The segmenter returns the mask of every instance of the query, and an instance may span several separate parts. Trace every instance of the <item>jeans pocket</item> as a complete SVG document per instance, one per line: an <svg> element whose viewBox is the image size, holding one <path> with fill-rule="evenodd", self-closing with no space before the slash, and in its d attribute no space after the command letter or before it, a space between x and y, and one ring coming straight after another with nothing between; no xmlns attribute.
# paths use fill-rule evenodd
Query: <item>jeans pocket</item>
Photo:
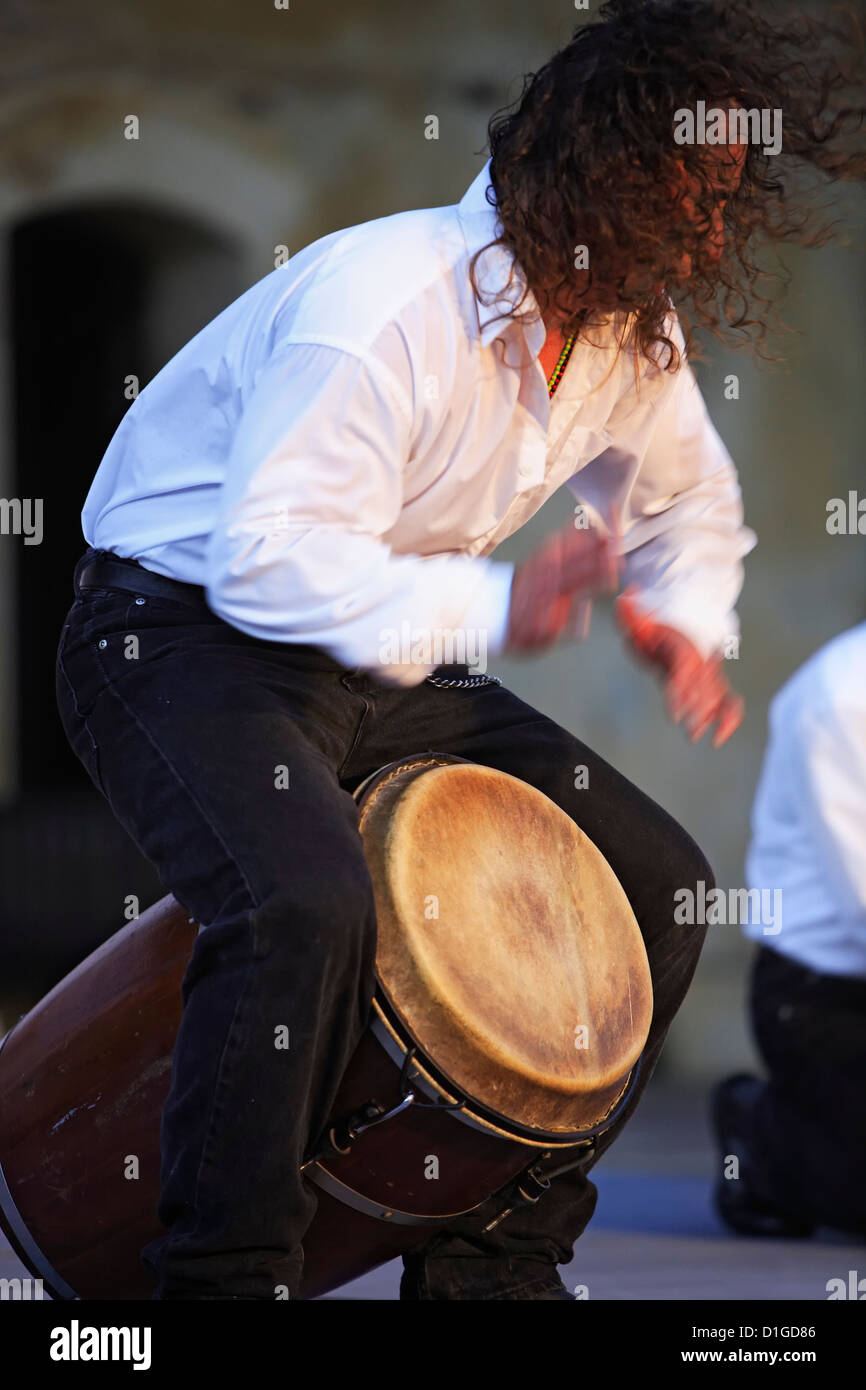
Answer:
<svg viewBox="0 0 866 1390"><path fill-rule="evenodd" d="M59 718L70 747L83 766L93 784L102 795L106 795L100 765L99 747L91 723L92 712L108 681L96 657L92 636L87 622L83 620L82 610L77 601L70 610L60 636L55 660L55 680L56 702Z"/></svg>

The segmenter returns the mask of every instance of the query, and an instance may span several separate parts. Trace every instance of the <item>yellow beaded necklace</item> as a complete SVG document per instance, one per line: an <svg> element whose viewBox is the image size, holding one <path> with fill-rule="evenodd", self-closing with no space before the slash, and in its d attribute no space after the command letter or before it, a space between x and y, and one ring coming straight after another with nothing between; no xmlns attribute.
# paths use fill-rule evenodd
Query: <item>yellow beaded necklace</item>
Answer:
<svg viewBox="0 0 866 1390"><path fill-rule="evenodd" d="M564 346L551 375L548 380L548 384L549 396L553 395L561 379L570 356L575 340L575 334L570 334L566 340Z"/></svg>

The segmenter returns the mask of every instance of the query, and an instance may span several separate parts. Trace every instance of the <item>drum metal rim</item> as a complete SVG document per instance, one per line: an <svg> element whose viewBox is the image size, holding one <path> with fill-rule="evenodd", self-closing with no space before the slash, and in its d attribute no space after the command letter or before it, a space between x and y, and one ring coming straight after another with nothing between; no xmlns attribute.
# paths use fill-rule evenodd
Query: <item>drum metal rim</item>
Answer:
<svg viewBox="0 0 866 1390"><path fill-rule="evenodd" d="M450 1104L461 1102L461 1108L449 1111L453 1118L477 1130L536 1149L571 1148L585 1140L589 1131L596 1131L618 1107L634 1074L634 1067L629 1070L621 1088L603 1116L585 1129L567 1132L557 1131L531 1130L485 1107L453 1086L450 1092L444 1083L448 1080L423 1053L423 1063L416 1052L410 1073L411 1081L433 1099L441 1099ZM407 1042L408 1032L400 1022L391 1016L387 1006L388 1002L380 987L373 1001L374 1017L371 1021L370 1030L395 1064L401 1068L410 1049L419 1046L412 1038Z"/></svg>
<svg viewBox="0 0 866 1390"><path fill-rule="evenodd" d="M3 1229L16 1253L30 1273L42 1280L51 1295L63 1301L80 1301L79 1296L54 1268L33 1238L25 1221L18 1209L7 1180L0 1155L0 1214L3 1218ZM17 1022L0 1040L0 1054L17 1026Z"/></svg>
<svg viewBox="0 0 866 1390"><path fill-rule="evenodd" d="M451 1112L455 1119L477 1130L536 1148L570 1148L583 1141L587 1131L555 1132L533 1130L514 1122L464 1095L421 1049L421 1044L414 1039L387 994L377 972L377 992L372 1004L376 1015L370 1028L392 1060L401 1067L411 1046L422 1052L426 1065L422 1065L417 1054L413 1064L413 1080L428 1096L454 1104L459 1100L463 1106ZM455 755L428 750L423 753L409 755L386 764L369 774L352 792L362 820L369 801L394 774L426 766L432 767L464 764L473 765L472 760ZM602 1117L587 1129L596 1131L618 1107L629 1086L637 1061L626 1074L622 1086Z"/></svg>

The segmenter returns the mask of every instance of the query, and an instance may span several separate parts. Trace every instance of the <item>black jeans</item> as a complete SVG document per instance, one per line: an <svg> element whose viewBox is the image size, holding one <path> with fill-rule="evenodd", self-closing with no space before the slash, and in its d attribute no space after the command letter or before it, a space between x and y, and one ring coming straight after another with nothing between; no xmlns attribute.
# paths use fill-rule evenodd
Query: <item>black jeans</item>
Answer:
<svg viewBox="0 0 866 1390"><path fill-rule="evenodd" d="M866 1236L866 979L820 974L768 947L759 948L752 971L750 1006L754 1034L770 1076L753 1111L748 1145L757 1170L752 1178L787 1210L813 1222Z"/></svg>
<svg viewBox="0 0 866 1390"><path fill-rule="evenodd" d="M120 589L79 591L73 604L62 632L57 657L57 699L69 742L120 821L201 929L183 983L184 1009L162 1124L161 1219L168 1233L145 1249L144 1258L158 1276L157 1298L202 1292L272 1298L278 1284L296 1291L302 1263L302 1239L316 1207L314 1191L297 1173L308 1143L323 1130L339 1082L368 1019L374 985L375 907L351 792L368 773L402 756L435 749L506 771L541 789L586 831L618 875L643 931L652 974L655 1008L637 1101L693 974L705 932L673 924L674 891L713 877L696 843L664 811L576 738L501 686L388 688L364 670L343 668L320 648L258 641L219 619L179 584L176 598L137 598ZM469 1217L429 1244L431 1283L459 1297L468 1261L490 1260L497 1277L521 1257L564 1263L593 1212L597 1192L582 1170L557 1179L535 1207L516 1212L487 1236ZM289 1028L290 1049L274 1048L275 1027ZM588 767L588 788L575 790L575 767ZM599 1142L599 1154L614 1139L627 1115Z"/></svg>

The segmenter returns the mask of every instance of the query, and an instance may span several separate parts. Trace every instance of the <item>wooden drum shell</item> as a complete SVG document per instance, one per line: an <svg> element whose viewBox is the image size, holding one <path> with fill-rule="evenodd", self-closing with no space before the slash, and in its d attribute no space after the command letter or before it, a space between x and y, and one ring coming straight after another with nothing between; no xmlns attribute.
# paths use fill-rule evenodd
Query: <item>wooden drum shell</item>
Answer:
<svg viewBox="0 0 866 1390"><path fill-rule="evenodd" d="M170 894L110 938L62 981L10 1031L0 1047L0 1224L26 1265L55 1297L92 1299L149 1299L153 1281L139 1260L142 1247L159 1236L160 1117L170 1084L172 1055L182 1012L181 985L198 927ZM564 1149L570 1136L498 1129L495 1116L469 1104L469 1123L444 1109L426 1106L435 1096L463 1098L423 1052L406 1068L409 1081L418 1069L433 1085L417 1090L420 1104L365 1132L347 1154L324 1157L306 1176L315 1179L318 1211L304 1239L305 1263L301 1297L310 1298L332 1290L424 1240L450 1217L481 1204L552 1146ZM377 994L375 1026L364 1035L344 1078L332 1115L339 1120L373 1098L388 1110L401 1102L400 1051L417 1041L395 1018L386 994ZM355 792L361 807L393 769L382 769ZM425 1181L425 1165L432 1156L438 1163L437 1181ZM132 1157L138 1162L138 1177L123 1175ZM605 1095L598 1114L610 1113L612 1098ZM613 1102L622 1092L627 1076L616 1084ZM441 764L465 763L444 755Z"/></svg>
<svg viewBox="0 0 866 1390"><path fill-rule="evenodd" d="M159 1121L170 1083L171 1059L181 1016L181 981L198 927L170 894L108 940L51 991L7 1036L0 1052L0 1162L11 1197L27 1229L26 1244L5 1210L0 1212L0 1224L21 1258L54 1296L90 1299L150 1299L153 1281L138 1257L143 1246L162 1232L156 1215L159 1192ZM318 1211L305 1239L304 1297L314 1297L339 1286L428 1237L430 1224L392 1224L355 1211L317 1188ZM347 1158L331 1160L326 1167L348 1186L358 1185L385 1205L396 1204L395 1172L422 1173L424 1156L455 1151L455 1119L446 1112L421 1109L401 1116L399 1143L387 1124L370 1132ZM442 1214L462 1211L487 1197L527 1164L527 1148L460 1125L456 1161L444 1163L437 1183L402 1182L399 1196L422 1212L431 1199ZM348 1112L374 1095L385 1104L398 1103L400 1072L370 1032L364 1035L341 1088L333 1114ZM138 1179L122 1176L129 1155L138 1158Z"/></svg>

